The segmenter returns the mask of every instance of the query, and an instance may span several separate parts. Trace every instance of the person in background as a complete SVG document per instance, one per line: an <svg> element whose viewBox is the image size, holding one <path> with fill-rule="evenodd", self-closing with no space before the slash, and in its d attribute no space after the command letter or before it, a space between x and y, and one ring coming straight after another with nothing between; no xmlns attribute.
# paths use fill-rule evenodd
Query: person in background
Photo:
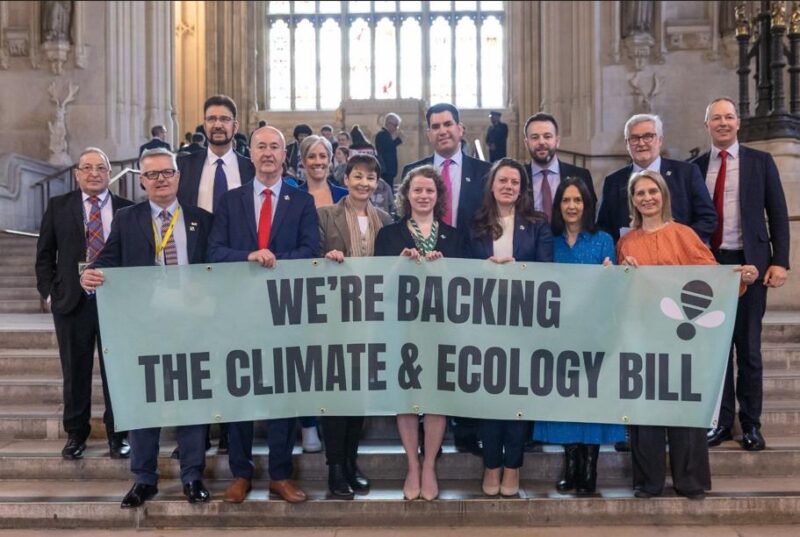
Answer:
<svg viewBox="0 0 800 537"><path fill-rule="evenodd" d="M374 146L369 141L359 125L354 125L350 131L350 135L352 140L349 147L351 157L357 154L367 154L372 156L378 158L377 152Z"/></svg>
<svg viewBox="0 0 800 537"><path fill-rule="evenodd" d="M500 121L501 113L496 111L491 111L489 115L491 124L488 128L485 140L489 151L489 159L491 163L506 157L507 151L508 125Z"/></svg>
<svg viewBox="0 0 800 537"><path fill-rule="evenodd" d="M311 127L306 124L299 124L294 127L293 133L294 141L286 147L286 156L287 174L297 178L302 175L301 170L300 144L304 138L313 134Z"/></svg>
<svg viewBox="0 0 800 537"><path fill-rule="evenodd" d="M334 151L333 174L334 181L338 186L342 186L344 183L344 177L346 172L347 164L350 155L348 147L338 146Z"/></svg>
<svg viewBox="0 0 800 537"><path fill-rule="evenodd" d="M151 128L151 135L152 137L150 141L140 146L139 151L139 155L140 157L145 150L161 147L171 151L171 145L166 141L167 133L167 128L163 125L156 125Z"/></svg>
<svg viewBox="0 0 800 537"><path fill-rule="evenodd" d="M320 129L320 135L327 140L331 144L333 152L335 153L338 146L338 142L333 135L333 129L331 125L325 124Z"/></svg>
<svg viewBox="0 0 800 537"><path fill-rule="evenodd" d="M351 144L351 135L345 130L341 130L337 135L337 140L338 146L348 148Z"/></svg>
<svg viewBox="0 0 800 537"><path fill-rule="evenodd" d="M381 178L392 187L398 171L397 147L403 143L400 133L401 118L397 114L390 112L384 117L384 126L378 133L375 138L375 146L382 169L382 173Z"/></svg>

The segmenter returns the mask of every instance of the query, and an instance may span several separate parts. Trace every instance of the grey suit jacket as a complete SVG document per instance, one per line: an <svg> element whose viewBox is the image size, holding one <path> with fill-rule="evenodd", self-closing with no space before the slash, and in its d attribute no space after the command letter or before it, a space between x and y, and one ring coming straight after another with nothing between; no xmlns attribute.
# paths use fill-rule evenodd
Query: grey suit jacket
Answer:
<svg viewBox="0 0 800 537"><path fill-rule="evenodd" d="M335 249L343 252L345 257L352 257L352 249L350 241L350 234L348 229L343 199L337 203L333 205L322 207L318 209L320 240L320 255L324 256L328 252ZM384 226L393 223L392 217L383 210L376 208Z"/></svg>

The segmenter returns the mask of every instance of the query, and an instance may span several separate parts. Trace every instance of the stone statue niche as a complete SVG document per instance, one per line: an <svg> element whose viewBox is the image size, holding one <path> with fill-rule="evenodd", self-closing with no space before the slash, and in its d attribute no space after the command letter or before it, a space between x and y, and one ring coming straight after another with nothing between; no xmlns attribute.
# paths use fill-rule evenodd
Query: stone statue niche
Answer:
<svg viewBox="0 0 800 537"><path fill-rule="evenodd" d="M651 0L630 0L621 2L620 21L621 36L627 49L629 58L633 60L635 69L640 72L648 62L655 42L653 34L654 22L654 12L655 2Z"/></svg>
<svg viewBox="0 0 800 537"><path fill-rule="evenodd" d="M41 2L41 37L43 43L50 42L71 42L71 32L73 9L73 2L68 0L46 0Z"/></svg>

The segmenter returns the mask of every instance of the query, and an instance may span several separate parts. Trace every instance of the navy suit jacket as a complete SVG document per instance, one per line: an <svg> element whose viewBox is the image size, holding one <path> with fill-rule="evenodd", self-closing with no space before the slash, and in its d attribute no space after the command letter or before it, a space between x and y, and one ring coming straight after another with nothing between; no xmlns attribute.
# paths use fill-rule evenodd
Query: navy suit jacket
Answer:
<svg viewBox="0 0 800 537"><path fill-rule="evenodd" d="M92 264L92 268L118 267L155 266L155 244L151 206L147 200L121 210L115 215L109 237L96 261ZM199 208L180 204L186 229L187 245L187 256L190 264L204 263L206 259L206 251L213 218L211 214Z"/></svg>
<svg viewBox="0 0 800 537"><path fill-rule="evenodd" d="M470 157L462 153L462 160L461 187L459 197L458 211L456 223L458 228L465 237L467 235L472 224L473 217L481 205L484 193L484 185L491 167L491 163ZM425 165L433 165L433 155L405 166L402 173L404 179L408 172L417 167Z"/></svg>
<svg viewBox="0 0 800 537"><path fill-rule="evenodd" d="M516 215L514 223L513 246L513 256L516 261L541 262L553 262L553 239L549 224L543 221L530 222ZM487 233L478 237L472 228L465 249L465 257L477 259L487 259L494 255L493 248L493 239Z"/></svg>
<svg viewBox="0 0 800 537"><path fill-rule="evenodd" d="M702 241L707 244L717 225L716 211L699 168L695 164L661 157L660 173L664 178L670 191L672 216L676 222L692 227ZM627 188L629 179L633 171L633 164L629 164L606 177L603 186L603 195L598 214L597 223L600 228L610 234L616 243L619 238L619 228L629 227L631 219L629 214Z"/></svg>
<svg viewBox="0 0 800 537"><path fill-rule="evenodd" d="M334 204L338 203L342 198L348 195L348 191L347 188L341 187L335 184L333 177L329 175L327 182L331 195ZM304 182L296 188L304 192L308 192L308 183Z"/></svg>
<svg viewBox="0 0 800 537"><path fill-rule="evenodd" d="M169 143L163 141L158 138L153 138L148 142L140 146L139 153L140 158L142 154L145 150L153 149L161 147L165 148L171 152L171 147Z"/></svg>
<svg viewBox="0 0 800 537"><path fill-rule="evenodd" d="M302 259L319 257L320 244L318 218L312 195L291 186L284 181L281 190L272 223L268 249L279 259ZM250 182L224 194L221 201L219 210L215 212L214 224L209 241L209 250L208 261L213 262L229 262L246 261L251 252L258 250L257 229L253 197L254 183Z"/></svg>
<svg viewBox="0 0 800 537"><path fill-rule="evenodd" d="M756 265L762 278L768 266L773 265L789 268L789 254L790 242L788 210L778 170L771 155L765 152L740 145L739 188L740 212L744 252L746 263ZM695 160L703 176L707 175L710 157L710 152L706 152ZM763 218L766 211L767 221Z"/></svg>
<svg viewBox="0 0 800 537"><path fill-rule="evenodd" d="M186 205L197 206L200 183L203 166L207 157L207 151L197 151L186 155L178 157L177 162L180 173L180 181L177 196L181 205ZM255 175L255 170L254 166L250 160L236 153L240 176L242 185L251 182Z"/></svg>

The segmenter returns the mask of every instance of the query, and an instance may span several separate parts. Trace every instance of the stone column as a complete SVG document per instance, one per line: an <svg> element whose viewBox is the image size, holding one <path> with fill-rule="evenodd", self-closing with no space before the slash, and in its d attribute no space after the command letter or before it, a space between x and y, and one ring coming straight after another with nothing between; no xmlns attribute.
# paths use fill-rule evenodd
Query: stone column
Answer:
<svg viewBox="0 0 800 537"><path fill-rule="evenodd" d="M540 73L542 68L539 36L542 2L508 2L506 15L507 43L506 47L509 97L509 116L504 115L503 120L510 125L512 121L521 126L527 117L540 110L541 100L541 88ZM525 159L527 155L519 128L515 129L509 128L508 155L516 158Z"/></svg>
<svg viewBox="0 0 800 537"><path fill-rule="evenodd" d="M147 23L145 27L147 76L146 78L145 119L143 127L145 138L150 139L149 131L153 125L160 124L167 126L169 139L174 148L176 142L180 143L182 137L181 133L176 132L173 116L174 108L173 101L174 69L174 55L173 10L170 2L163 0L151 0L147 2L145 15Z"/></svg>
<svg viewBox="0 0 800 537"><path fill-rule="evenodd" d="M175 39L175 87L178 133L181 137L185 131L194 132L196 126L202 123L203 117L202 107L206 97L206 2L198 1L181 1L175 3L174 27Z"/></svg>

